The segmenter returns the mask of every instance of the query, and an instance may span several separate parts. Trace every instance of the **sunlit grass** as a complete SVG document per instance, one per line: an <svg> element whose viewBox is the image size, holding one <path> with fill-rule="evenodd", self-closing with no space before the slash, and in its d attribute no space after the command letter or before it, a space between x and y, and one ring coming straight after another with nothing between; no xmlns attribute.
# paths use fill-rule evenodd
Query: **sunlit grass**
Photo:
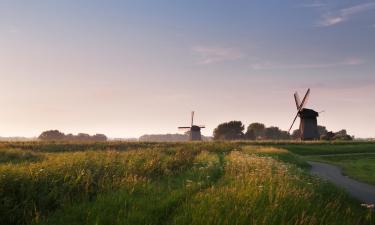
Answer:
<svg viewBox="0 0 375 225"><path fill-rule="evenodd" d="M205 143L114 143L106 145L102 143L34 143L17 143L0 146L0 224L231 224L371 224L371 220L366 217L368 212L362 209L358 202L351 200L341 191L309 175L302 169L305 165L304 161L284 148L278 148L274 146L254 146L244 142Z"/></svg>

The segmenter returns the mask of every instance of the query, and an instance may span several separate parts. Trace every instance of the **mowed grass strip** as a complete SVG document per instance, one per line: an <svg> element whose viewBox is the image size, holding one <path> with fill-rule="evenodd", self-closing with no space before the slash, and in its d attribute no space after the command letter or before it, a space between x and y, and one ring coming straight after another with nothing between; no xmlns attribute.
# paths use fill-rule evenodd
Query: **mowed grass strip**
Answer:
<svg viewBox="0 0 375 225"><path fill-rule="evenodd" d="M349 155L342 155L322 156L318 156L306 157L306 160L316 161L328 163L333 164L339 166L342 170L343 174L360 181L375 185L375 154L352 155L348 154Z"/></svg>
<svg viewBox="0 0 375 225"><path fill-rule="evenodd" d="M339 154L362 153L375 153L375 142L333 142L329 143L325 142L318 142L316 143L304 144L306 143L292 144L286 143L279 146L292 152L299 155L318 155Z"/></svg>

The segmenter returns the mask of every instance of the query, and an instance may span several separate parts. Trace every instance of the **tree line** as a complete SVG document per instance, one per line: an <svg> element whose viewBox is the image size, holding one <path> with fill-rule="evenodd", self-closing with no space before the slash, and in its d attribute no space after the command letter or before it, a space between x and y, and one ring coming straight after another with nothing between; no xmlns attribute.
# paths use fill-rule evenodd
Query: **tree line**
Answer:
<svg viewBox="0 0 375 225"><path fill-rule="evenodd" d="M249 124L245 132L245 125L240 121L231 121L220 124L214 129L213 136L213 140L298 140L300 137L300 133L299 129L295 130L290 134L286 131L284 131L279 128L275 126L266 127L263 123L256 122ZM354 137L347 134L347 130L341 130L337 132L328 131L325 126L318 126L318 130L319 134L321 140L352 140Z"/></svg>
<svg viewBox="0 0 375 225"><path fill-rule="evenodd" d="M50 130L42 132L39 136L38 139L44 141L83 141L102 142L107 141L107 136L103 134L96 134L91 136L91 135L84 133L78 133L77 135L69 134L63 134L65 133L58 131L60 130Z"/></svg>
<svg viewBox="0 0 375 225"><path fill-rule="evenodd" d="M291 134L275 126L266 127L263 123L255 122L247 126L245 131L245 125L240 121L231 121L229 122L221 123L213 130L213 139L216 140L298 140L300 137L299 129L295 130ZM43 132L39 135L38 139L42 141L79 141L104 142L108 140L107 136L103 134L90 135L85 133L80 133L76 135L63 133L58 130L49 130ZM349 135L344 129L337 132L329 131L323 126L318 126L319 135L321 140L351 140L355 138ZM150 135L144 135L139 138L139 141L184 141L188 140L188 133L183 134ZM210 137L201 136L203 140L210 140Z"/></svg>

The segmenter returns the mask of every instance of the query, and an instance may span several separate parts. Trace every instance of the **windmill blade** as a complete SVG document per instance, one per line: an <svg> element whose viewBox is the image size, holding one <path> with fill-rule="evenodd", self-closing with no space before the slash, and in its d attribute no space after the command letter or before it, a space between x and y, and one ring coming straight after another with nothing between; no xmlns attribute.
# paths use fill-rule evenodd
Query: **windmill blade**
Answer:
<svg viewBox="0 0 375 225"><path fill-rule="evenodd" d="M292 124L289 129L288 132L290 135L290 132L298 116L298 113L297 113L292 123Z"/></svg>
<svg viewBox="0 0 375 225"><path fill-rule="evenodd" d="M298 110L299 109L301 105L301 101L299 96L297 91L296 93L295 91L294 96L295 101L297 109Z"/></svg>
<svg viewBox="0 0 375 225"><path fill-rule="evenodd" d="M178 129L191 129L191 127L178 127Z"/></svg>
<svg viewBox="0 0 375 225"><path fill-rule="evenodd" d="M191 116L191 126L193 126L194 115L194 111L192 111Z"/></svg>
<svg viewBox="0 0 375 225"><path fill-rule="evenodd" d="M307 102L308 98L310 94L310 88L309 88L306 93L303 99L299 109L298 110L299 112L302 108L303 109Z"/></svg>

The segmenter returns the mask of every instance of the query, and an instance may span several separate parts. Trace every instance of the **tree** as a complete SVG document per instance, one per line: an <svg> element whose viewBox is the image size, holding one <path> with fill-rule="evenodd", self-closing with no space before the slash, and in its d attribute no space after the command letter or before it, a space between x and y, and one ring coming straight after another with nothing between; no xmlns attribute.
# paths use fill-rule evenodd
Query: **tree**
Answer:
<svg viewBox="0 0 375 225"><path fill-rule="evenodd" d="M328 131L325 126L322 126L318 125L318 130L319 136L322 136L327 134L328 132Z"/></svg>
<svg viewBox="0 0 375 225"><path fill-rule="evenodd" d="M353 137L347 134L347 132L344 128L343 130L341 130L335 133L334 137L332 138L335 140L353 140Z"/></svg>
<svg viewBox="0 0 375 225"><path fill-rule="evenodd" d="M297 140L298 138L299 140L301 136L300 131L301 130L297 129L293 131L291 135L291 138Z"/></svg>
<svg viewBox="0 0 375 225"><path fill-rule="evenodd" d="M265 129L265 138L269 140L285 140L290 139L290 134L289 136L288 132L280 130L278 127L269 127Z"/></svg>
<svg viewBox="0 0 375 225"><path fill-rule="evenodd" d="M92 136L92 140L98 142L103 142L107 141L107 136L103 134L94 134L96 135Z"/></svg>
<svg viewBox="0 0 375 225"><path fill-rule="evenodd" d="M331 131L327 132L325 135L321 135L321 139L324 140L332 141L333 140L352 140L355 138L352 136L348 135L346 130L344 129L335 133Z"/></svg>
<svg viewBox="0 0 375 225"><path fill-rule="evenodd" d="M79 133L78 135L69 134L65 135L65 134L57 130L50 130L48 131L44 131L39 137L40 140L45 141L94 141L98 142L103 141L107 141L107 137L103 134L98 134L91 136L88 134L83 133Z"/></svg>
<svg viewBox="0 0 375 225"><path fill-rule="evenodd" d="M255 136L254 140L255 139L263 139L265 134L265 125L261 123L253 123L249 125L246 132L246 137L250 137Z"/></svg>
<svg viewBox="0 0 375 225"><path fill-rule="evenodd" d="M49 131L45 131L37 138L44 141L59 141L64 140L65 136L65 134L57 130L47 130Z"/></svg>
<svg viewBox="0 0 375 225"><path fill-rule="evenodd" d="M91 140L91 136L89 134L83 133L79 133L76 137L77 141L89 141Z"/></svg>
<svg viewBox="0 0 375 225"><path fill-rule="evenodd" d="M247 130L247 132L245 134L245 138L248 140L256 140L256 136L254 131L252 130Z"/></svg>
<svg viewBox="0 0 375 225"><path fill-rule="evenodd" d="M335 135L336 134L331 131L327 132L324 136L323 134L320 138L322 140L327 140L328 141L333 140L333 139Z"/></svg>
<svg viewBox="0 0 375 225"><path fill-rule="evenodd" d="M243 130L244 132L244 126L241 121L231 121L229 122L220 124L217 128L214 129L214 131L213 135L215 140L236 140L243 139L244 135Z"/></svg>

